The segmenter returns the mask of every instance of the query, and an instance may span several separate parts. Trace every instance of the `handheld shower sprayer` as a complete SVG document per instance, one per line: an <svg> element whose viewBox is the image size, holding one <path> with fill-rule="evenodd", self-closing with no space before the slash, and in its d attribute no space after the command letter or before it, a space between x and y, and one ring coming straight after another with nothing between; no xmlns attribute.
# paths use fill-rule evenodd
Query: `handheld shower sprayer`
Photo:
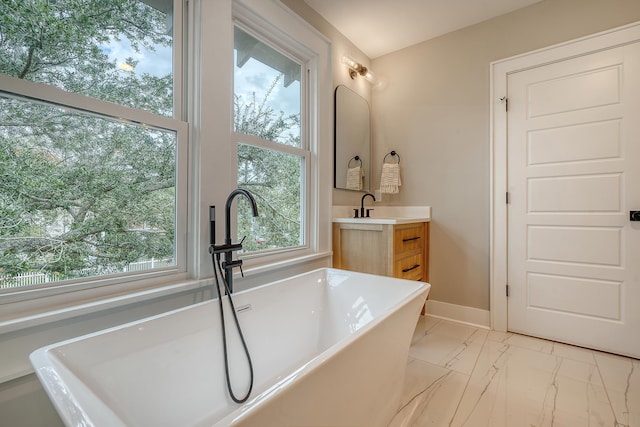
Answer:
<svg viewBox="0 0 640 427"><path fill-rule="evenodd" d="M227 388L233 401L237 403L243 403L248 399L252 391L254 375L252 361L239 322L232 298L232 291L233 267L239 267L242 273L242 260L232 260L232 252L241 250L244 239L235 245L231 241L230 213L232 200L238 195L244 195L250 201L254 217L258 215L256 201L248 190L236 189L228 197L226 203L225 236L224 244L216 245L215 226L215 205L209 206L209 252L212 258L215 282L219 304L221 322L225 369ZM250 371L250 382L247 393L242 397L237 397L232 390L229 371L228 354L225 320L220 287L220 278L224 286L236 327L242 343ZM225 253L225 261L221 263L221 253Z"/></svg>

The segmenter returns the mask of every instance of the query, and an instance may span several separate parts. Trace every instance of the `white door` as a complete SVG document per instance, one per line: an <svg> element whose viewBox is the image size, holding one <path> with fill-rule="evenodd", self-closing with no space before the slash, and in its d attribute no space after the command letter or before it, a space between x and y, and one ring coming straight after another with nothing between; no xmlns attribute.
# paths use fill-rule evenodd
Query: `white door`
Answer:
<svg viewBox="0 0 640 427"><path fill-rule="evenodd" d="M509 205L508 210L508 330L640 358L640 222L630 222L630 210L640 210L640 42L514 73L508 77L508 105L507 132Z"/></svg>

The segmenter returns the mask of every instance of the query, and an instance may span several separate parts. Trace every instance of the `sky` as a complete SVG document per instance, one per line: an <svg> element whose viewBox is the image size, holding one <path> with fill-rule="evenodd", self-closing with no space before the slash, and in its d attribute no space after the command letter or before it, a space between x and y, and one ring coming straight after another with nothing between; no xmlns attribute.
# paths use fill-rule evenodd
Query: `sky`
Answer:
<svg viewBox="0 0 640 427"><path fill-rule="evenodd" d="M141 74L146 73L158 77L168 75L172 70L172 47L156 46L154 52L141 47L139 52L135 51L126 37L121 36L119 40L112 38L110 42L102 46L103 52L108 55L110 61L114 61L126 73L128 71L124 68L127 58L131 57L139 63L132 72ZM275 79L279 76L280 72L252 58L240 68L234 66L234 92L242 97L243 101L250 102L254 93L259 102L263 100L267 90ZM269 99L269 105L277 112L283 111L285 115L300 114L300 82L296 81L285 87L281 79L273 90Z"/></svg>
<svg viewBox="0 0 640 427"><path fill-rule="evenodd" d="M240 28L236 27L234 33L235 40L234 63L234 93L240 96L241 102L250 103L255 93L257 102L262 102L276 79L281 77L268 97L268 105L278 114L282 111L285 116L301 114L301 88L299 79L285 87L281 70L300 70L299 63L276 49ZM245 61L242 67L238 67L237 55L239 50L241 55L250 55L249 59ZM300 128L286 132L299 136Z"/></svg>
<svg viewBox="0 0 640 427"><path fill-rule="evenodd" d="M258 103L261 102L274 81L281 73L264 64L254 59L251 59L244 64L242 68L234 67L234 93L241 96L243 102L250 102L255 92ZM300 82L296 81L285 87L283 83L283 78L280 79L270 95L268 104L277 112L283 111L285 115L300 114Z"/></svg>
<svg viewBox="0 0 640 427"><path fill-rule="evenodd" d="M154 51L150 51L141 47L140 52L136 52L131 46L130 40L123 36L118 40L112 38L110 43L102 46L103 52L108 55L110 61L115 61L119 65L125 63L126 59L130 57L139 62L134 71L137 73L147 73L154 76L165 76L172 72L172 47L156 46Z"/></svg>

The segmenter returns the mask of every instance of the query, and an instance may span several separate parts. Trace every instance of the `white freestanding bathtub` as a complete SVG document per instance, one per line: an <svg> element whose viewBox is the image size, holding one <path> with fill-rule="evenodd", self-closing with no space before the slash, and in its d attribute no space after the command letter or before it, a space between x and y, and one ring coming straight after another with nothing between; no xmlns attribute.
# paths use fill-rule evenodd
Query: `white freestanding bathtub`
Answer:
<svg viewBox="0 0 640 427"><path fill-rule="evenodd" d="M321 269L232 295L253 361L255 376L254 392L244 405L233 404L226 389L218 303L214 300L39 349L31 354L31 361L42 384L67 426L260 426L386 426L398 408L410 342L419 313L430 288L430 284L332 269ZM246 393L249 375L240 342L235 332L229 332L231 378L237 396ZM231 331L233 323L228 311L227 329Z"/></svg>

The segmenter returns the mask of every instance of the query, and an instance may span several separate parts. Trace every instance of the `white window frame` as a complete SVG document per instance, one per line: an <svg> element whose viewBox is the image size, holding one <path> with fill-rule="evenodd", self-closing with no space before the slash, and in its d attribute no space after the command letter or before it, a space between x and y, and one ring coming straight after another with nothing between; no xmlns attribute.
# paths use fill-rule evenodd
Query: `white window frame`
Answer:
<svg viewBox="0 0 640 427"><path fill-rule="evenodd" d="M188 243L186 238L188 227L186 209L178 209L188 204L188 170L189 134L183 106L183 59L185 50L183 44L183 1L174 0L173 23L174 32L173 43L174 117L161 116L144 110L132 108L101 100L77 93L70 93L53 86L0 74L0 93L10 96L55 105L109 120L116 120L176 133L176 181L175 185L176 199L176 234L175 247L176 265L160 269L76 279L0 290L0 324L31 315L65 307L77 306L87 301L125 293L131 293L159 284L164 284L189 278L187 251Z"/></svg>
<svg viewBox="0 0 640 427"><path fill-rule="evenodd" d="M238 167L237 156L239 144L249 145L263 149L300 157L305 161L301 176L301 216L303 220L303 226L301 230L302 243L298 245L252 252L241 255L244 260L258 260L262 258L281 254L287 252L298 252L311 253L315 242L310 242L310 230L313 222L312 217L309 213L313 212L310 201L312 176L311 153L308 128L309 124L308 112L314 110L309 104L309 91L310 87L309 76L311 69L309 53L295 46L281 45L282 41L274 41L269 34L264 34L269 30L258 29L259 33L243 22L244 15L240 12L236 12L234 25L276 51L296 62L300 63L301 69L300 92L300 147L293 146L273 141L265 140L256 136L232 131L231 135L233 147L235 151L236 169L236 176Z"/></svg>
<svg viewBox="0 0 640 427"><path fill-rule="evenodd" d="M331 167L330 163L324 162L322 157L331 152L325 144L330 144L331 139L324 139L319 130L331 129L323 126L332 126L330 120L325 124L321 124L324 118L331 116L331 112L325 108L322 92L332 94L331 79L324 78L331 72L322 75L321 68L328 63L330 68L329 50L318 49L326 40L304 23L300 29L301 18L281 6L278 2L267 2L259 0L240 0L233 3L234 24L276 50L283 52L301 63L301 148L287 146L232 131L231 142L234 155L234 181L237 180L237 148L239 143L247 143L255 146L300 156L305 159L304 181L301 186L305 192L303 196L304 202L301 206L304 221L302 245L255 252L241 255L247 273L258 272L287 263L291 263L311 257L317 256L321 257L329 251L328 242L322 240L324 220L330 217L331 199L323 194L323 183L330 183L321 176ZM321 42L310 43L314 37L322 38ZM331 227L324 233L327 237Z"/></svg>
<svg viewBox="0 0 640 427"><path fill-rule="evenodd" d="M309 151L307 193L307 246L300 250L279 252L247 259L244 266L246 278L236 282L236 291L322 266L330 266L331 248L331 226L333 97L330 41L277 0L174 0L174 118L156 116L150 113L63 91L53 87L0 74L0 90L24 97L42 100L92 114L134 122L178 132L176 191L177 197L176 267L133 274L66 281L51 287L33 287L0 293L0 334L161 297L202 289L211 284L212 270L208 247L209 225L208 208L212 203L223 208L227 196L237 185L237 166L230 167L230 161L238 157L231 140L233 81L233 18L240 16L253 28L261 28L307 50L309 56L307 76L309 82L307 124ZM224 220L219 214L217 236L223 236ZM183 18L188 15L188 35L183 35Z"/></svg>
<svg viewBox="0 0 640 427"><path fill-rule="evenodd" d="M201 52L199 66L194 67L202 74L194 80L196 94L203 98L194 105L194 131L198 136L199 158L196 165L200 170L199 182L203 190L197 194L202 198L195 222L200 225L199 240L206 243L208 224L208 204L224 208L226 199L230 192L237 187L237 136L233 135L233 75L234 25L238 24L244 29L295 57L307 65L303 71L307 80L306 101L300 119L306 121L306 136L309 152L306 175L305 242L304 246L241 255L245 278L240 278L240 271L235 271L234 288L239 291L263 282L265 277L280 278L283 274L302 272L311 262L330 266L331 246L331 223L333 98L330 42L301 18L277 0L222 0L213 5L207 1L196 0L197 15L212 17L202 29L196 50ZM195 247L199 277L211 277L213 273L210 257L203 243ZM217 209L218 236L224 236L224 209ZM231 222L234 241L237 232L235 212L232 212ZM244 142L251 142L243 135ZM219 65L224 61L227 67Z"/></svg>

